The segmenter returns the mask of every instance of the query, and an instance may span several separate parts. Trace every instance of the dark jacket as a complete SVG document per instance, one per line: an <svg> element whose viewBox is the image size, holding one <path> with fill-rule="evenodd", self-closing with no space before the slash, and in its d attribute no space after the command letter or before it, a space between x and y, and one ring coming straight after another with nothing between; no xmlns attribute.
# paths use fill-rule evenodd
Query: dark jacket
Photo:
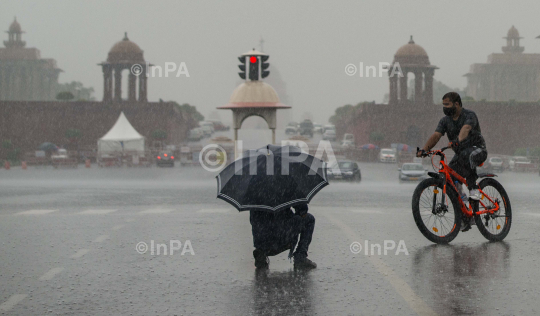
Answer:
<svg viewBox="0 0 540 316"><path fill-rule="evenodd" d="M250 211L250 221L252 228L254 247L263 250L271 250L270 253L276 252L278 253L287 249L294 248L299 235L292 235L287 232L288 227L287 222L291 220L294 216L305 215L308 211L307 205L294 206L296 213L294 213L290 207L276 212L260 211Z"/></svg>

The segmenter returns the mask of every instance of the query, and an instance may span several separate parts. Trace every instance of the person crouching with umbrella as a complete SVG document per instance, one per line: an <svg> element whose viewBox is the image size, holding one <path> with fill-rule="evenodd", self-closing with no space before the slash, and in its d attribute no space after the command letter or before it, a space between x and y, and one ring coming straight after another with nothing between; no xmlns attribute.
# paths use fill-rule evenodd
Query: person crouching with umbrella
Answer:
<svg viewBox="0 0 540 316"><path fill-rule="evenodd" d="M308 249L311 242L315 224L315 217L309 213L307 204L302 204L294 207L295 211L294 214L290 207L273 213L263 211L255 210L250 211L250 222L252 226L253 242L256 249L252 252L255 259L255 266L258 268L268 268L269 264L268 256L274 256L284 251L289 250L289 258L294 257L294 268L309 269L316 268L317 264L307 258L308 254ZM298 236L300 236L300 240L298 242Z"/></svg>
<svg viewBox="0 0 540 316"><path fill-rule="evenodd" d="M268 268L269 264L268 256L274 256L289 249L289 259L294 258L294 267L301 269L311 269L317 266L314 262L307 258L309 246L311 242L315 224L315 217L308 212L308 204L315 194L328 184L326 173L326 163L318 158L303 152L296 146L280 146L268 145L260 149L245 151L243 156L224 168L217 177L218 185L218 197L234 206L240 211L249 210L253 236L255 265L258 268ZM295 209L294 213L291 208Z"/></svg>

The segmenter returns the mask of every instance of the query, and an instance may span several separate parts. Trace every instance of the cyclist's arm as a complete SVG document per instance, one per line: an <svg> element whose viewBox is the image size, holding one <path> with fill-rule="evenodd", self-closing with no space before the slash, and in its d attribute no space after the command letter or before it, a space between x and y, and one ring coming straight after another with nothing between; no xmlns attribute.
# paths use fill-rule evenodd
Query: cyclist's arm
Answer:
<svg viewBox="0 0 540 316"><path fill-rule="evenodd" d="M458 141L461 142L467 138L469 134L469 133L472 129L472 126L470 125L464 125L460 131L458 138Z"/></svg>
<svg viewBox="0 0 540 316"><path fill-rule="evenodd" d="M439 132L434 132L430 138L428 140L423 148L423 150L428 151L432 149L438 142L443 135Z"/></svg>

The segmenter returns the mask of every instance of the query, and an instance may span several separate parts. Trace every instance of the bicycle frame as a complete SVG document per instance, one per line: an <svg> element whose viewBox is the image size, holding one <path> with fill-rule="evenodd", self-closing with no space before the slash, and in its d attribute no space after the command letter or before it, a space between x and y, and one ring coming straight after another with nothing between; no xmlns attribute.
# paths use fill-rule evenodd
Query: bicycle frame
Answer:
<svg viewBox="0 0 540 316"><path fill-rule="evenodd" d="M466 180L447 165L445 161L446 157L443 151L449 148L445 147L444 149L427 152L426 155L437 155L441 157L439 169L438 173L443 175L445 182L443 186L443 192L442 203L444 204L446 195L447 185L450 185L456 192L460 192L459 191L452 180L454 178L460 183L466 185ZM479 192L483 195L479 203L485 209L474 213L471 202L468 208L461 198L458 193L458 199L462 213L464 213L467 217L471 217L474 215L479 215L483 214L488 213L492 214L500 209L499 204L486 194L479 188ZM488 199L495 207L491 209L487 209L486 205L482 201L484 197ZM434 206L435 208L436 195L438 192L434 191Z"/></svg>

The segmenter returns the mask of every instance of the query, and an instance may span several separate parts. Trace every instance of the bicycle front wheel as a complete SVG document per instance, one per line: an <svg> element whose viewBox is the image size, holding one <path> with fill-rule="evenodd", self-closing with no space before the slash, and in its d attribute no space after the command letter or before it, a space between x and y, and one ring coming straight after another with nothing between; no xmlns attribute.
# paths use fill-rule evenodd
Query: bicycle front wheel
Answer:
<svg viewBox="0 0 540 316"><path fill-rule="evenodd" d="M419 184L413 193L412 206L413 215L416 225L424 236L429 240L438 244L445 244L450 242L456 237L460 230L462 213L459 207L457 193L449 186L447 186L446 194L443 194L443 188L440 180L434 179L426 179Z"/></svg>
<svg viewBox="0 0 540 316"><path fill-rule="evenodd" d="M475 216L475 221L478 228L482 235L487 239L491 241L502 241L507 235L509 233L512 220L512 212L509 198L503 186L497 181L491 178L486 178L479 182L480 189L493 201L499 203L499 210L491 214L487 213ZM480 201L486 206L482 206L478 201L479 209L480 211L490 209L496 206L483 195Z"/></svg>

